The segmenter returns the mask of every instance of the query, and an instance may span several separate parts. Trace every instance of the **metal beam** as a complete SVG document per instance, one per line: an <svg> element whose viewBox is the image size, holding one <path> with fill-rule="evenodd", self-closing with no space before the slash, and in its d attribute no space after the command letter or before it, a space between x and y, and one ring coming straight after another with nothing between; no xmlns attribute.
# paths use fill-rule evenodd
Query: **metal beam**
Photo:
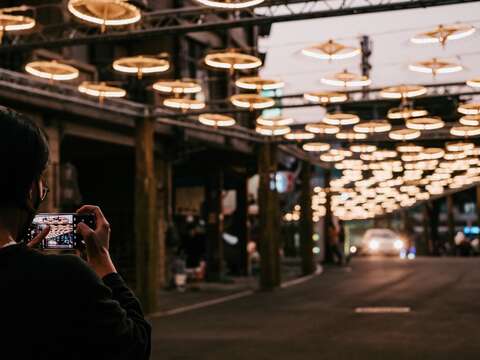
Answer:
<svg viewBox="0 0 480 360"><path fill-rule="evenodd" d="M129 28L119 31L101 32L74 22L43 27L41 31L35 31L27 35L14 35L0 49L0 53L23 51L39 47L46 48L54 48L101 42L115 42L168 35L202 31L211 31L239 27L259 25L268 25L278 22L284 22L379 12L431 7L474 2L479 0L389 0L365 5L365 1L361 0L342 1L338 0L320 0L312 1L290 0L272 0L252 8L236 11L198 7L144 13L142 22L134 28Z"/></svg>

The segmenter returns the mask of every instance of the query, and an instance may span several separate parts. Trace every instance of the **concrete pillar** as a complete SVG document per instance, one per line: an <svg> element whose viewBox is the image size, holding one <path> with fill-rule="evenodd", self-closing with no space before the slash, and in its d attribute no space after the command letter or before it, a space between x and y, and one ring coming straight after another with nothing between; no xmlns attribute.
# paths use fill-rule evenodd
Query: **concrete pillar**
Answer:
<svg viewBox="0 0 480 360"><path fill-rule="evenodd" d="M238 183L236 190L236 209L235 216L236 232L239 239L239 253L238 255L240 259L239 264L239 273L244 276L248 274L248 254L247 250L248 238L248 180L246 176L242 176Z"/></svg>
<svg viewBox="0 0 480 360"><path fill-rule="evenodd" d="M314 245L313 240L312 198L311 179L311 165L307 162L302 162L301 179L302 183L301 188L301 193L300 204L301 208L300 229L300 248L302 263L302 271L303 275L308 275L315 272L315 266L313 252L312 250Z"/></svg>
<svg viewBox="0 0 480 360"><path fill-rule="evenodd" d="M260 230L259 248L261 260L260 285L261 289L266 290L271 290L280 285L280 262L279 253L280 223L278 203L278 194L275 185L275 176L277 168L277 149L275 144L271 143L260 144L258 163L258 170L260 178L258 194L259 206Z"/></svg>
<svg viewBox="0 0 480 360"><path fill-rule="evenodd" d="M205 194L205 200L207 216L206 232L207 238L207 259L206 281L220 281L223 277L225 273L224 268L223 231L223 206L222 201L223 179L223 173L219 170L212 170L207 179L207 184Z"/></svg>

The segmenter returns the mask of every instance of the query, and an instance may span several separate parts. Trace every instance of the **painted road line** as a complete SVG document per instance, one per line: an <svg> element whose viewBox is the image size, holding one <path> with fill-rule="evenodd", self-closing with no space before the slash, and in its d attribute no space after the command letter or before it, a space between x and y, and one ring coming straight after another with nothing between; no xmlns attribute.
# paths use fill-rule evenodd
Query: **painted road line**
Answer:
<svg viewBox="0 0 480 360"><path fill-rule="evenodd" d="M355 308L355 313L366 314L403 314L412 312L410 307L393 307L385 306L383 307L377 306L373 307L359 307Z"/></svg>
<svg viewBox="0 0 480 360"><path fill-rule="evenodd" d="M280 287L284 289L287 288L304 283L317 276L323 273L323 267L319 265L317 268L315 273L311 275L305 276L285 282L280 285Z"/></svg>

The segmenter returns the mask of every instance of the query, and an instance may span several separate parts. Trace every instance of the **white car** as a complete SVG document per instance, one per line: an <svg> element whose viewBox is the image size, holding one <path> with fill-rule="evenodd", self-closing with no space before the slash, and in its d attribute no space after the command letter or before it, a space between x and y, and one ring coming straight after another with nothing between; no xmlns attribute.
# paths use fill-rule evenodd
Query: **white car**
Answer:
<svg viewBox="0 0 480 360"><path fill-rule="evenodd" d="M399 255L405 251L407 247L406 242L400 238L398 234L393 231L389 229L371 229L366 231L362 239L362 253L370 255Z"/></svg>

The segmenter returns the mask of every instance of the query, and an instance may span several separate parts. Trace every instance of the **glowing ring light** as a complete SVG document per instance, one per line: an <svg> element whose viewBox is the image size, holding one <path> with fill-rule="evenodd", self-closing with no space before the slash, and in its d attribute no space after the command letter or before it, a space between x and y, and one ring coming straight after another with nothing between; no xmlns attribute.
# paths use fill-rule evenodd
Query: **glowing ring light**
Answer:
<svg viewBox="0 0 480 360"><path fill-rule="evenodd" d="M287 126L274 126L258 125L255 130L258 133L265 136L279 136L287 134L291 131L291 128Z"/></svg>
<svg viewBox="0 0 480 360"><path fill-rule="evenodd" d="M140 55L138 56L121 58L113 62L113 67L116 71L129 74L136 74L140 80L144 74L149 74L165 72L170 68L170 64L168 60L147 56Z"/></svg>
<svg viewBox="0 0 480 360"><path fill-rule="evenodd" d="M304 140L309 140L314 138L314 134L312 133L299 130L295 130L297 131L292 131L285 135L284 136L286 139L291 140L297 140L295 141Z"/></svg>
<svg viewBox="0 0 480 360"><path fill-rule="evenodd" d="M347 100L348 98L346 94L335 92L310 92L304 94L304 99L311 102L316 103L324 104L335 103L343 102Z"/></svg>
<svg viewBox="0 0 480 360"><path fill-rule="evenodd" d="M285 126L293 124L294 120L293 118L281 116L266 117L262 115L263 116L259 116L256 120L257 125L273 126Z"/></svg>
<svg viewBox="0 0 480 360"><path fill-rule="evenodd" d="M97 83L90 82L84 81L78 87L79 92L87 95L99 98L99 102L102 104L105 98L120 98L126 96L126 90L116 87L107 85L105 82Z"/></svg>
<svg viewBox="0 0 480 360"><path fill-rule="evenodd" d="M141 14L139 9L133 5L129 4L124 0L70 0L68 3L68 10L76 17L86 22L101 26L103 32L107 26L124 26L138 22L141 18Z"/></svg>
<svg viewBox="0 0 480 360"><path fill-rule="evenodd" d="M416 85L399 85L401 86L388 87L384 89L380 92L380 96L384 98L393 99L400 99L411 98L419 96L426 94L427 90L425 87Z"/></svg>
<svg viewBox="0 0 480 360"><path fill-rule="evenodd" d="M204 60L207 65L214 68L230 70L231 72L235 70L246 70L258 68L262 65L262 61L257 57L251 55L240 53L232 50L224 52L208 54Z"/></svg>
<svg viewBox="0 0 480 360"><path fill-rule="evenodd" d="M471 150L475 148L475 146L473 143L467 142L452 142L446 144L446 149L451 152L455 152L466 151Z"/></svg>
<svg viewBox="0 0 480 360"><path fill-rule="evenodd" d="M369 153L373 152L377 150L377 148L375 145L361 144L350 145L350 150L355 153Z"/></svg>
<svg viewBox="0 0 480 360"><path fill-rule="evenodd" d="M243 89L260 91L263 90L274 90L282 88L286 85L282 81L273 79L265 79L258 77L243 77L238 79L235 83L236 86Z"/></svg>
<svg viewBox="0 0 480 360"><path fill-rule="evenodd" d="M437 58L432 58L434 59L430 60L419 62L409 65L409 69L412 71L417 72L430 74L434 76L441 74L453 73L458 72L463 70L463 66L453 63L436 59Z"/></svg>
<svg viewBox="0 0 480 360"><path fill-rule="evenodd" d="M219 127L226 127L235 125L236 122L235 119L229 116L218 114L214 114L206 113L208 114L203 114L199 115L198 120L201 124L208 126Z"/></svg>
<svg viewBox="0 0 480 360"><path fill-rule="evenodd" d="M434 130L442 128L446 125L445 124L439 117L421 117L419 118L415 118L406 120L406 127L410 129L419 130Z"/></svg>
<svg viewBox="0 0 480 360"><path fill-rule="evenodd" d="M396 147L396 150L401 153L418 153L424 150L423 146L421 146L414 144L401 144Z"/></svg>
<svg viewBox="0 0 480 360"><path fill-rule="evenodd" d="M53 80L65 81L72 80L78 78L79 74L78 70L72 66L56 62L57 61L35 61L27 64L25 67L26 72L34 76L46 79Z"/></svg>
<svg viewBox="0 0 480 360"><path fill-rule="evenodd" d="M333 40L328 40L328 41L306 48L302 50L303 55L319 59L326 60L337 60L351 58L361 54L361 49L341 44Z"/></svg>
<svg viewBox="0 0 480 360"><path fill-rule="evenodd" d="M238 94L230 97L231 102L234 106L242 108L247 108L251 110L259 109L263 109L271 107L275 105L275 101L273 99L266 97L254 94Z"/></svg>
<svg viewBox="0 0 480 360"><path fill-rule="evenodd" d="M342 131L344 132L340 132L335 135L337 139L344 140L363 140L367 138L367 134L354 132L348 131Z"/></svg>
<svg viewBox="0 0 480 360"><path fill-rule="evenodd" d="M475 32L475 28L470 25L455 24L457 25L439 25L434 29L430 31L419 34L411 38L411 42L417 44L425 44L438 43L444 46L447 41L453 40L457 40L471 35Z"/></svg>
<svg viewBox="0 0 480 360"><path fill-rule="evenodd" d="M452 135L462 137L467 137L476 136L480 135L480 127L476 126L455 126L450 129L451 136Z"/></svg>
<svg viewBox="0 0 480 360"><path fill-rule="evenodd" d="M458 112L459 112L465 115L479 115L480 113L480 103L470 103L468 104L463 104L458 107Z"/></svg>
<svg viewBox="0 0 480 360"><path fill-rule="evenodd" d="M202 89L198 83L194 81L170 80L161 80L156 82L152 85L153 89L163 93L176 94L174 95L186 94L190 94L199 93Z"/></svg>
<svg viewBox="0 0 480 360"><path fill-rule="evenodd" d="M331 153L327 152L329 153L322 154L320 157L321 160L325 162L337 162L341 161L345 159L345 156L340 154L335 154Z"/></svg>
<svg viewBox="0 0 480 360"><path fill-rule="evenodd" d="M330 144L326 143L317 142L313 142L311 143L306 143L302 145L303 150L310 152L321 152L328 151L330 148Z"/></svg>
<svg viewBox="0 0 480 360"><path fill-rule="evenodd" d="M403 108L393 108L389 110L387 115L388 119L408 119L414 117L420 117L427 116L428 114L427 110L421 109L416 109L405 107Z"/></svg>
<svg viewBox="0 0 480 360"><path fill-rule="evenodd" d="M401 160L405 162L417 162L422 160L423 158L422 154L418 153L414 152L416 153L403 153L401 156Z"/></svg>
<svg viewBox="0 0 480 360"><path fill-rule="evenodd" d="M480 126L480 114L476 114L478 115L465 115L459 119L460 124L464 125L465 126Z"/></svg>
<svg viewBox="0 0 480 360"><path fill-rule="evenodd" d="M463 152L448 152L444 154L444 159L447 160L461 160L466 158L467 156L467 154Z"/></svg>
<svg viewBox="0 0 480 360"><path fill-rule="evenodd" d="M421 135L420 131L411 129L398 129L400 130L396 130L390 131L388 135L390 139L395 140L403 141L416 139L417 138Z"/></svg>
<svg viewBox="0 0 480 360"><path fill-rule="evenodd" d="M480 88L480 78L476 78L474 79L468 80L466 83L468 86L476 88Z"/></svg>
<svg viewBox="0 0 480 360"><path fill-rule="evenodd" d="M336 113L332 114L328 114L324 117L323 122L329 125L339 126L346 125L351 125L356 124L361 121L360 120L360 119L357 115L344 113Z"/></svg>
<svg viewBox="0 0 480 360"><path fill-rule="evenodd" d="M377 121L371 121L358 124L353 127L354 131L358 133L363 133L367 134L387 132L391 130L392 127L391 124L385 121L379 120L375 120Z"/></svg>
<svg viewBox="0 0 480 360"><path fill-rule="evenodd" d="M318 123L316 124L308 124L305 126L305 130L312 133L317 134L325 134L332 135L338 133L340 130L338 126L330 125L322 123Z"/></svg>
<svg viewBox="0 0 480 360"><path fill-rule="evenodd" d="M205 103L202 101L194 99L182 98L168 98L163 101L163 105L170 108L179 109L183 111L192 110L200 110L204 108L205 108Z"/></svg>
<svg viewBox="0 0 480 360"><path fill-rule="evenodd" d="M342 72L334 74L330 77L324 78L321 79L321 82L328 85L347 88L348 87L362 87L371 85L371 80L366 76L351 73L346 70Z"/></svg>
<svg viewBox="0 0 480 360"><path fill-rule="evenodd" d="M266 0L223 0L225 1L217 0L194 0L205 6L216 8L233 9L239 9L251 7L258 5L264 2Z"/></svg>
<svg viewBox="0 0 480 360"><path fill-rule="evenodd" d="M0 42L2 41L4 32L9 32L22 31L31 29L35 27L36 23L35 19L26 16L18 15L11 15L5 14L5 12L22 11L29 9L25 6L21 6L16 8L0 9Z"/></svg>

